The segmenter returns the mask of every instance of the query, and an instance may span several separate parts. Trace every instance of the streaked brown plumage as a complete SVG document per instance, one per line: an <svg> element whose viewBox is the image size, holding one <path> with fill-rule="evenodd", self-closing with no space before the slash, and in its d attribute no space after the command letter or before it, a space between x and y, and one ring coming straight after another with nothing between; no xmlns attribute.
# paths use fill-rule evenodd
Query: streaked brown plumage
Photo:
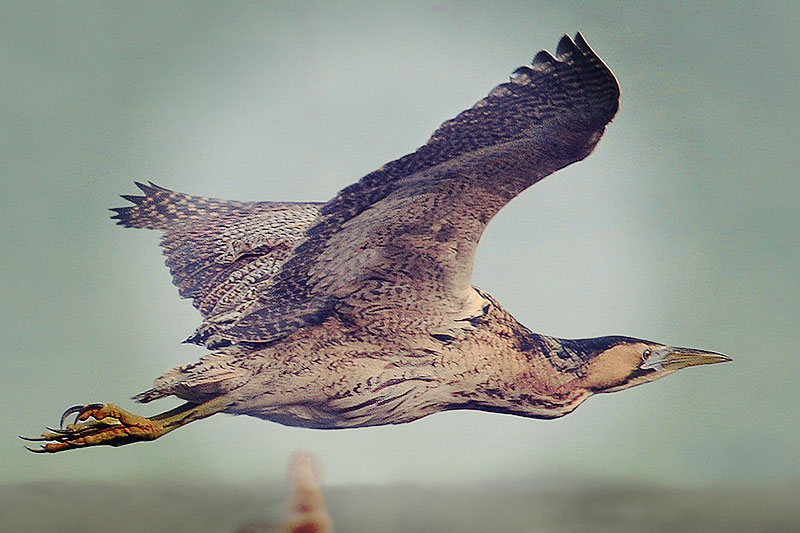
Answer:
<svg viewBox="0 0 800 533"><path fill-rule="evenodd" d="M234 202L184 195L151 184L141 185L143 196L126 196L134 205L115 209L119 225L162 230L167 263L182 296L191 298L205 319L189 340L215 350L196 363L168 371L136 399L146 402L172 395L188 401L184 406L149 419L128 413L109 403L72 407L64 416L77 413L76 423L42 436L45 452L99 444L119 445L158 437L189 422L219 412L250 415L290 425L320 428L340 428L408 422L445 409L477 409L551 419L568 414L593 393L616 391L660 378L683 367L728 360L717 353L673 347L626 337L567 340L535 334L520 324L487 293L470 285L474 257L483 228L506 203L538 180L590 154L618 108L619 89L613 75L578 34L574 41L566 36L559 42L555 57L543 51L475 106L442 125L422 148L371 173L327 203Z"/></svg>

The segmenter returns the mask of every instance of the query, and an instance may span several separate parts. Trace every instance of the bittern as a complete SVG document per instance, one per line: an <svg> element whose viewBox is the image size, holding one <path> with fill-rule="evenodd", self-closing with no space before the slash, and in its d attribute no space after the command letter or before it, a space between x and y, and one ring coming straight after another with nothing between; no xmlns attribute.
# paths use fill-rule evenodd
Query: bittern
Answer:
<svg viewBox="0 0 800 533"><path fill-rule="evenodd" d="M190 422L218 413L245 414L288 425L329 429L405 423L445 410L473 409L549 419L567 415L592 394L618 391L658 379L685 367L730 360L722 354L619 336L572 340L532 333L486 292L470 285L476 248L485 226L505 204L545 176L589 156L618 109L619 87L613 74L579 34L561 39L554 56L543 50L475 105L442 125L421 148L366 175L326 203L237 202L186 195L151 184L137 184L144 195L123 197L133 204L113 211L120 226L161 230L166 261L182 296L191 299L205 319L188 341L212 350L198 362L169 370L135 398L142 403L174 395L187 403L150 418L131 414L112 404L88 404L67 409L59 427L42 434L40 453L105 444L116 446L159 437ZM74 413L74 423L63 425Z"/></svg>

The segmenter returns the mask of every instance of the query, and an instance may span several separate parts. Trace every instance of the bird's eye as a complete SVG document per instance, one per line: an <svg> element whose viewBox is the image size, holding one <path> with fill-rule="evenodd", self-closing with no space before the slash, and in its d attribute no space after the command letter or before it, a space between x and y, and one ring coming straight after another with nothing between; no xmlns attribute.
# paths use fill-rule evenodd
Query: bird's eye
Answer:
<svg viewBox="0 0 800 533"><path fill-rule="evenodd" d="M647 360L650 356L652 352L651 351L649 348L645 348L647 349L644 349L641 355L641 357L643 361Z"/></svg>

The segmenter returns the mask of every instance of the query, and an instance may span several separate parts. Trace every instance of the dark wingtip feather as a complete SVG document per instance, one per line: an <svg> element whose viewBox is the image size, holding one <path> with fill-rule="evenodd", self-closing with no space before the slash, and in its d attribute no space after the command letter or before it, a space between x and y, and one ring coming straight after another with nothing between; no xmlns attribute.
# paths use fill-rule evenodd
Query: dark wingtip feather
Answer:
<svg viewBox="0 0 800 533"><path fill-rule="evenodd" d="M134 183L145 195L138 195L122 194L120 197L132 203L132 206L110 208L109 210L116 214L110 216L111 219L116 221L116 224L125 227L140 227L134 220L137 210L143 203L147 197L152 195L157 189L134 180Z"/></svg>
<svg viewBox="0 0 800 533"><path fill-rule="evenodd" d="M581 51L586 52L592 52L591 48L586 41L581 32L577 32L574 41L576 45Z"/></svg>
<svg viewBox="0 0 800 533"><path fill-rule="evenodd" d="M531 67L527 65L524 65L519 67L512 72L512 76L523 75L530 75L533 73Z"/></svg>
<svg viewBox="0 0 800 533"><path fill-rule="evenodd" d="M139 205L145 198L145 196L141 196L122 194L124 195L120 195L122 198L134 204Z"/></svg>
<svg viewBox="0 0 800 533"><path fill-rule="evenodd" d="M158 185L148 180L148 183L146 184L136 181L134 182L137 187L143 192L147 195L153 194L155 192L162 191L166 191L173 192L168 189Z"/></svg>
<svg viewBox="0 0 800 533"><path fill-rule="evenodd" d="M124 225L129 217L128 213L131 208L129 207L122 207L118 208L108 208L116 214L110 216L111 219L117 221L116 224L119 225Z"/></svg>
<svg viewBox="0 0 800 533"><path fill-rule="evenodd" d="M159 213L152 208L161 196L172 194L174 192L158 185L149 180L146 184L138 181L134 181L135 186L140 189L143 195L134 195L124 194L120 196L134 205L129 206L109 209L115 213L110 218L117 221L116 224L126 227L149 228L153 229L158 227L163 221L157 220ZM143 207L149 202L152 204L148 210L142 211Z"/></svg>
<svg viewBox="0 0 800 533"><path fill-rule="evenodd" d="M568 60L572 57L579 53L580 51L569 35L565 34L558 43L556 51L556 55L561 59Z"/></svg>
<svg viewBox="0 0 800 533"><path fill-rule="evenodd" d="M151 195L158 192L174 192L169 189L158 185L153 182L148 180L147 184L141 183L143 182L134 181L134 184L147 196Z"/></svg>
<svg viewBox="0 0 800 533"><path fill-rule="evenodd" d="M110 216L111 219L116 221L116 224L125 227L131 227L131 219L132 211L136 205L124 207L110 208L108 209L116 214ZM140 203L129 198L124 198L130 201L137 205Z"/></svg>
<svg viewBox="0 0 800 533"><path fill-rule="evenodd" d="M523 65L514 70L511 75L510 79L511 83L519 84L522 83L528 83L531 78L534 74L534 70L529 66Z"/></svg>
<svg viewBox="0 0 800 533"><path fill-rule="evenodd" d="M552 56L547 50L542 50L537 53L532 62L532 67L541 70L555 68L557 64L556 58Z"/></svg>

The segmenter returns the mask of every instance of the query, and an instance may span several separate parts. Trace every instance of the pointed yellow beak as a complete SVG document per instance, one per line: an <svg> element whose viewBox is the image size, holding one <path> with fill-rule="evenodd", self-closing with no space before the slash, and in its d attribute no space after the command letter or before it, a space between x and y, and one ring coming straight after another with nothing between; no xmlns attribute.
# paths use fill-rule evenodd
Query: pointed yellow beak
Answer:
<svg viewBox="0 0 800 533"><path fill-rule="evenodd" d="M650 356L640 364L639 368L644 369L652 369L660 371L666 370L673 371L690 366L718 363L731 361L731 358L719 353L710 351L689 348L673 347L665 347L658 350L654 350Z"/></svg>

